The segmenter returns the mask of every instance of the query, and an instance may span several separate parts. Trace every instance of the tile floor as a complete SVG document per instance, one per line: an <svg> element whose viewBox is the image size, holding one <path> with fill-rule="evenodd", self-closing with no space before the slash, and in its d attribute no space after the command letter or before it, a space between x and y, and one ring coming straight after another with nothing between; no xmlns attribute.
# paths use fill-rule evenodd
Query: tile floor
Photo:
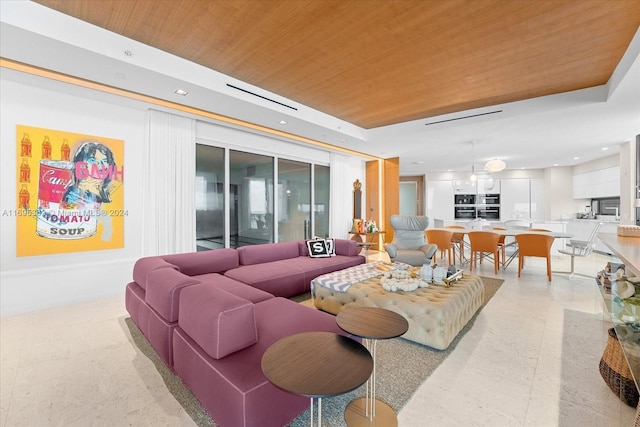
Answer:
<svg viewBox="0 0 640 427"><path fill-rule="evenodd" d="M633 426L635 410L626 406L607 388L598 371L598 364L606 343L608 321L594 280L555 274L551 285L546 281L543 260L531 258L519 280L515 263L497 275L506 280L454 352L417 391L398 416L400 426L564 426ZM190 426L196 425L168 391L153 365L133 344L124 321L127 316L122 296L72 306L55 308L0 319L1 390L0 426ZM608 257L593 255L588 259L579 261L577 270L594 274L606 264ZM569 258L553 258L554 269L567 269ZM491 263L479 267L481 275L494 275ZM371 252L369 260L385 256Z"/></svg>

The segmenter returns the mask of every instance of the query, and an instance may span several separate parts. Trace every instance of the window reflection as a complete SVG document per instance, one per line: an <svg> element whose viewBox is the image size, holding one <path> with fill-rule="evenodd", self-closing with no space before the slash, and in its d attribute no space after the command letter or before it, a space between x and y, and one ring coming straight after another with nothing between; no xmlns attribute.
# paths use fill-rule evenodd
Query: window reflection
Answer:
<svg viewBox="0 0 640 427"><path fill-rule="evenodd" d="M274 161L273 157L238 151L230 150L229 154L230 182L230 198L234 201L230 207L230 247L234 248L247 245L270 243L274 241L273 232L273 189Z"/></svg>
<svg viewBox="0 0 640 427"><path fill-rule="evenodd" d="M311 196L310 192L311 170L311 165L306 163L283 159L279 159L278 163L279 215L278 229L279 231L279 241L292 241L305 239L310 237L311 232L310 215L310 210Z"/></svg>
<svg viewBox="0 0 640 427"><path fill-rule="evenodd" d="M198 251L224 247L224 149L197 144L196 149L195 203L196 207L196 242Z"/></svg>

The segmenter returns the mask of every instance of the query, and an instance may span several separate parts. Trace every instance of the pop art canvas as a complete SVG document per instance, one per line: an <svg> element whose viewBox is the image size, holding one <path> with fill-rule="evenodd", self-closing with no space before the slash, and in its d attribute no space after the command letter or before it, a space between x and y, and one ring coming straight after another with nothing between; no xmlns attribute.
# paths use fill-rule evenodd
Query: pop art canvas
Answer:
<svg viewBox="0 0 640 427"><path fill-rule="evenodd" d="M124 206L124 140L18 125L17 130L17 169L16 250L17 256L27 256L124 248L124 221L128 213Z"/></svg>

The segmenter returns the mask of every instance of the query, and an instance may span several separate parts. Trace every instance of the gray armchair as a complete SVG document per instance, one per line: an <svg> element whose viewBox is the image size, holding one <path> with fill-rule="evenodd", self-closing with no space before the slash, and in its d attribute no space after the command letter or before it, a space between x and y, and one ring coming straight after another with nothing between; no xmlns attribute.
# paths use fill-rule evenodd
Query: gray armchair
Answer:
<svg viewBox="0 0 640 427"><path fill-rule="evenodd" d="M386 251L392 261L402 262L415 266L420 266L424 264L430 264L433 256L437 250L437 245L426 243L425 231L429 223L428 217L424 216L410 216L392 215L389 222L394 230L394 236L392 242L384 245Z"/></svg>

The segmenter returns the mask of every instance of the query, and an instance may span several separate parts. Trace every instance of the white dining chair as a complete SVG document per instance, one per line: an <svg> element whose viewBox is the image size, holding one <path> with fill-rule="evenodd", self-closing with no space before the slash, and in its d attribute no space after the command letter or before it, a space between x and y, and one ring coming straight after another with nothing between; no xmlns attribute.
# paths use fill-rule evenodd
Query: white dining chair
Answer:
<svg viewBox="0 0 640 427"><path fill-rule="evenodd" d="M571 258L571 266L570 271L560 271L554 273L564 274L568 274L571 279L574 275L591 278L596 276L575 272L575 257L588 257L593 251L596 244L597 234L600 228L604 224L601 222L596 224L587 240L581 240L571 239L567 245L567 249L559 249L558 252L565 255L569 255Z"/></svg>

